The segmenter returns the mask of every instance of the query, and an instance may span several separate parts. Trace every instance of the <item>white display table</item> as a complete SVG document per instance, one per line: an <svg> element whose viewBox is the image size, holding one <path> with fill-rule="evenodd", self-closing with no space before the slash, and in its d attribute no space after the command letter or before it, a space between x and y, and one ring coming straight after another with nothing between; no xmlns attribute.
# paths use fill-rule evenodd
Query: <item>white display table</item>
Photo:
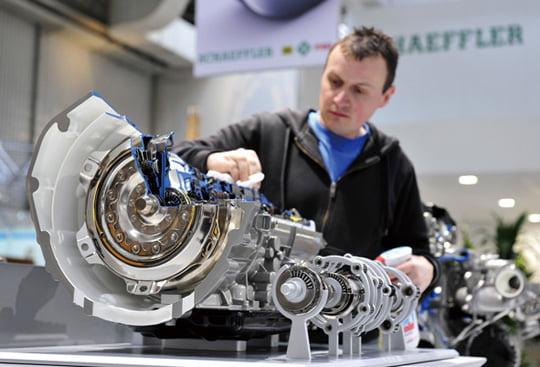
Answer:
<svg viewBox="0 0 540 367"><path fill-rule="evenodd" d="M361 357L351 357L347 356L331 357L324 351L314 351L310 361L300 360L286 360L284 348L276 348L270 353L262 351L238 352L195 351L169 349L158 346L138 346L130 344L110 344L106 345L89 345L25 348L0 349L0 365L5 366L25 365L68 366L116 367L120 366L141 367L198 367L231 366L270 367L281 365L298 367L309 366L365 367L420 366L432 366L443 367L448 366L481 367L485 362L485 358L473 357L460 357L456 351L448 349L420 349L413 351L398 351L387 353L374 349L364 348Z"/></svg>

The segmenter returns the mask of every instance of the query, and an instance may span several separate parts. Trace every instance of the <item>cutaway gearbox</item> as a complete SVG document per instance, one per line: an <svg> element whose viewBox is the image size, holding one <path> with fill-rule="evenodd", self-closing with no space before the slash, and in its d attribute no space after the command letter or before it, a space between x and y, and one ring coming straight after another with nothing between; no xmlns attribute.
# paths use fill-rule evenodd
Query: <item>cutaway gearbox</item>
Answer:
<svg viewBox="0 0 540 367"><path fill-rule="evenodd" d="M308 321L320 327L335 341L341 332L357 335L375 328L391 333L414 309L420 292L405 275L378 262L348 255L323 257L317 255L326 243L311 221L300 218L293 212L276 213L274 207L259 191L211 177L191 167L171 151L172 135L154 136L144 134L128 119L118 113L96 93L89 93L57 116L45 127L37 143L27 178L27 188L33 219L48 271L70 291L74 302L89 314L109 321L133 326L147 332L155 326L173 327L184 320L214 313L257 318L266 322L247 323L205 335L204 327L198 328L203 337L247 338L289 330L292 319L293 332L303 334ZM391 282L389 273L399 282Z"/></svg>

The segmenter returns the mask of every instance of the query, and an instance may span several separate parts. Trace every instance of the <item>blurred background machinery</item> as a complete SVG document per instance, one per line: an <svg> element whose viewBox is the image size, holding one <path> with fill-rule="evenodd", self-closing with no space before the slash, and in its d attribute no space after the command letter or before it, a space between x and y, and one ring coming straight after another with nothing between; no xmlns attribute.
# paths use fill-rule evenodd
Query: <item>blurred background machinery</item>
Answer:
<svg viewBox="0 0 540 367"><path fill-rule="evenodd" d="M431 232L432 251L438 258L441 265L442 275L439 285L421 304L419 313L423 346L428 346L456 348L463 355L487 357L489 366L520 366L523 341L540 335L540 284L528 281L526 275L516 265L516 261L509 259L502 259L496 253L480 253L472 249L458 247L456 224L445 209L430 204L425 211L425 217Z"/></svg>

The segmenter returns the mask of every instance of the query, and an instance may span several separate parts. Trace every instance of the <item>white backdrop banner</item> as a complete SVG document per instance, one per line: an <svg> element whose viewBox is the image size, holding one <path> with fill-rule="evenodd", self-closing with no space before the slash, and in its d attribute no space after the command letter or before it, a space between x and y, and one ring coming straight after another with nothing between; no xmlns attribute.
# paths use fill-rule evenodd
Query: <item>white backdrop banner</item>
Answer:
<svg viewBox="0 0 540 367"><path fill-rule="evenodd" d="M322 65L325 61L328 50L337 39L340 0L196 0L197 57L194 69L195 76L204 76L216 74L266 69L285 68Z"/></svg>

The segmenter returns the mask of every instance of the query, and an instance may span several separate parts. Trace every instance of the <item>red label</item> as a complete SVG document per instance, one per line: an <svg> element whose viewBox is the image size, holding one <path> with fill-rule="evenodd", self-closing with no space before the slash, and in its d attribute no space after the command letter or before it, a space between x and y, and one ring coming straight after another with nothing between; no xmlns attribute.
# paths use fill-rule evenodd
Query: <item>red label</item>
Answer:
<svg viewBox="0 0 540 367"><path fill-rule="evenodd" d="M403 331L406 333L411 331L415 328L415 324L414 322L410 322L408 323L403 327Z"/></svg>

